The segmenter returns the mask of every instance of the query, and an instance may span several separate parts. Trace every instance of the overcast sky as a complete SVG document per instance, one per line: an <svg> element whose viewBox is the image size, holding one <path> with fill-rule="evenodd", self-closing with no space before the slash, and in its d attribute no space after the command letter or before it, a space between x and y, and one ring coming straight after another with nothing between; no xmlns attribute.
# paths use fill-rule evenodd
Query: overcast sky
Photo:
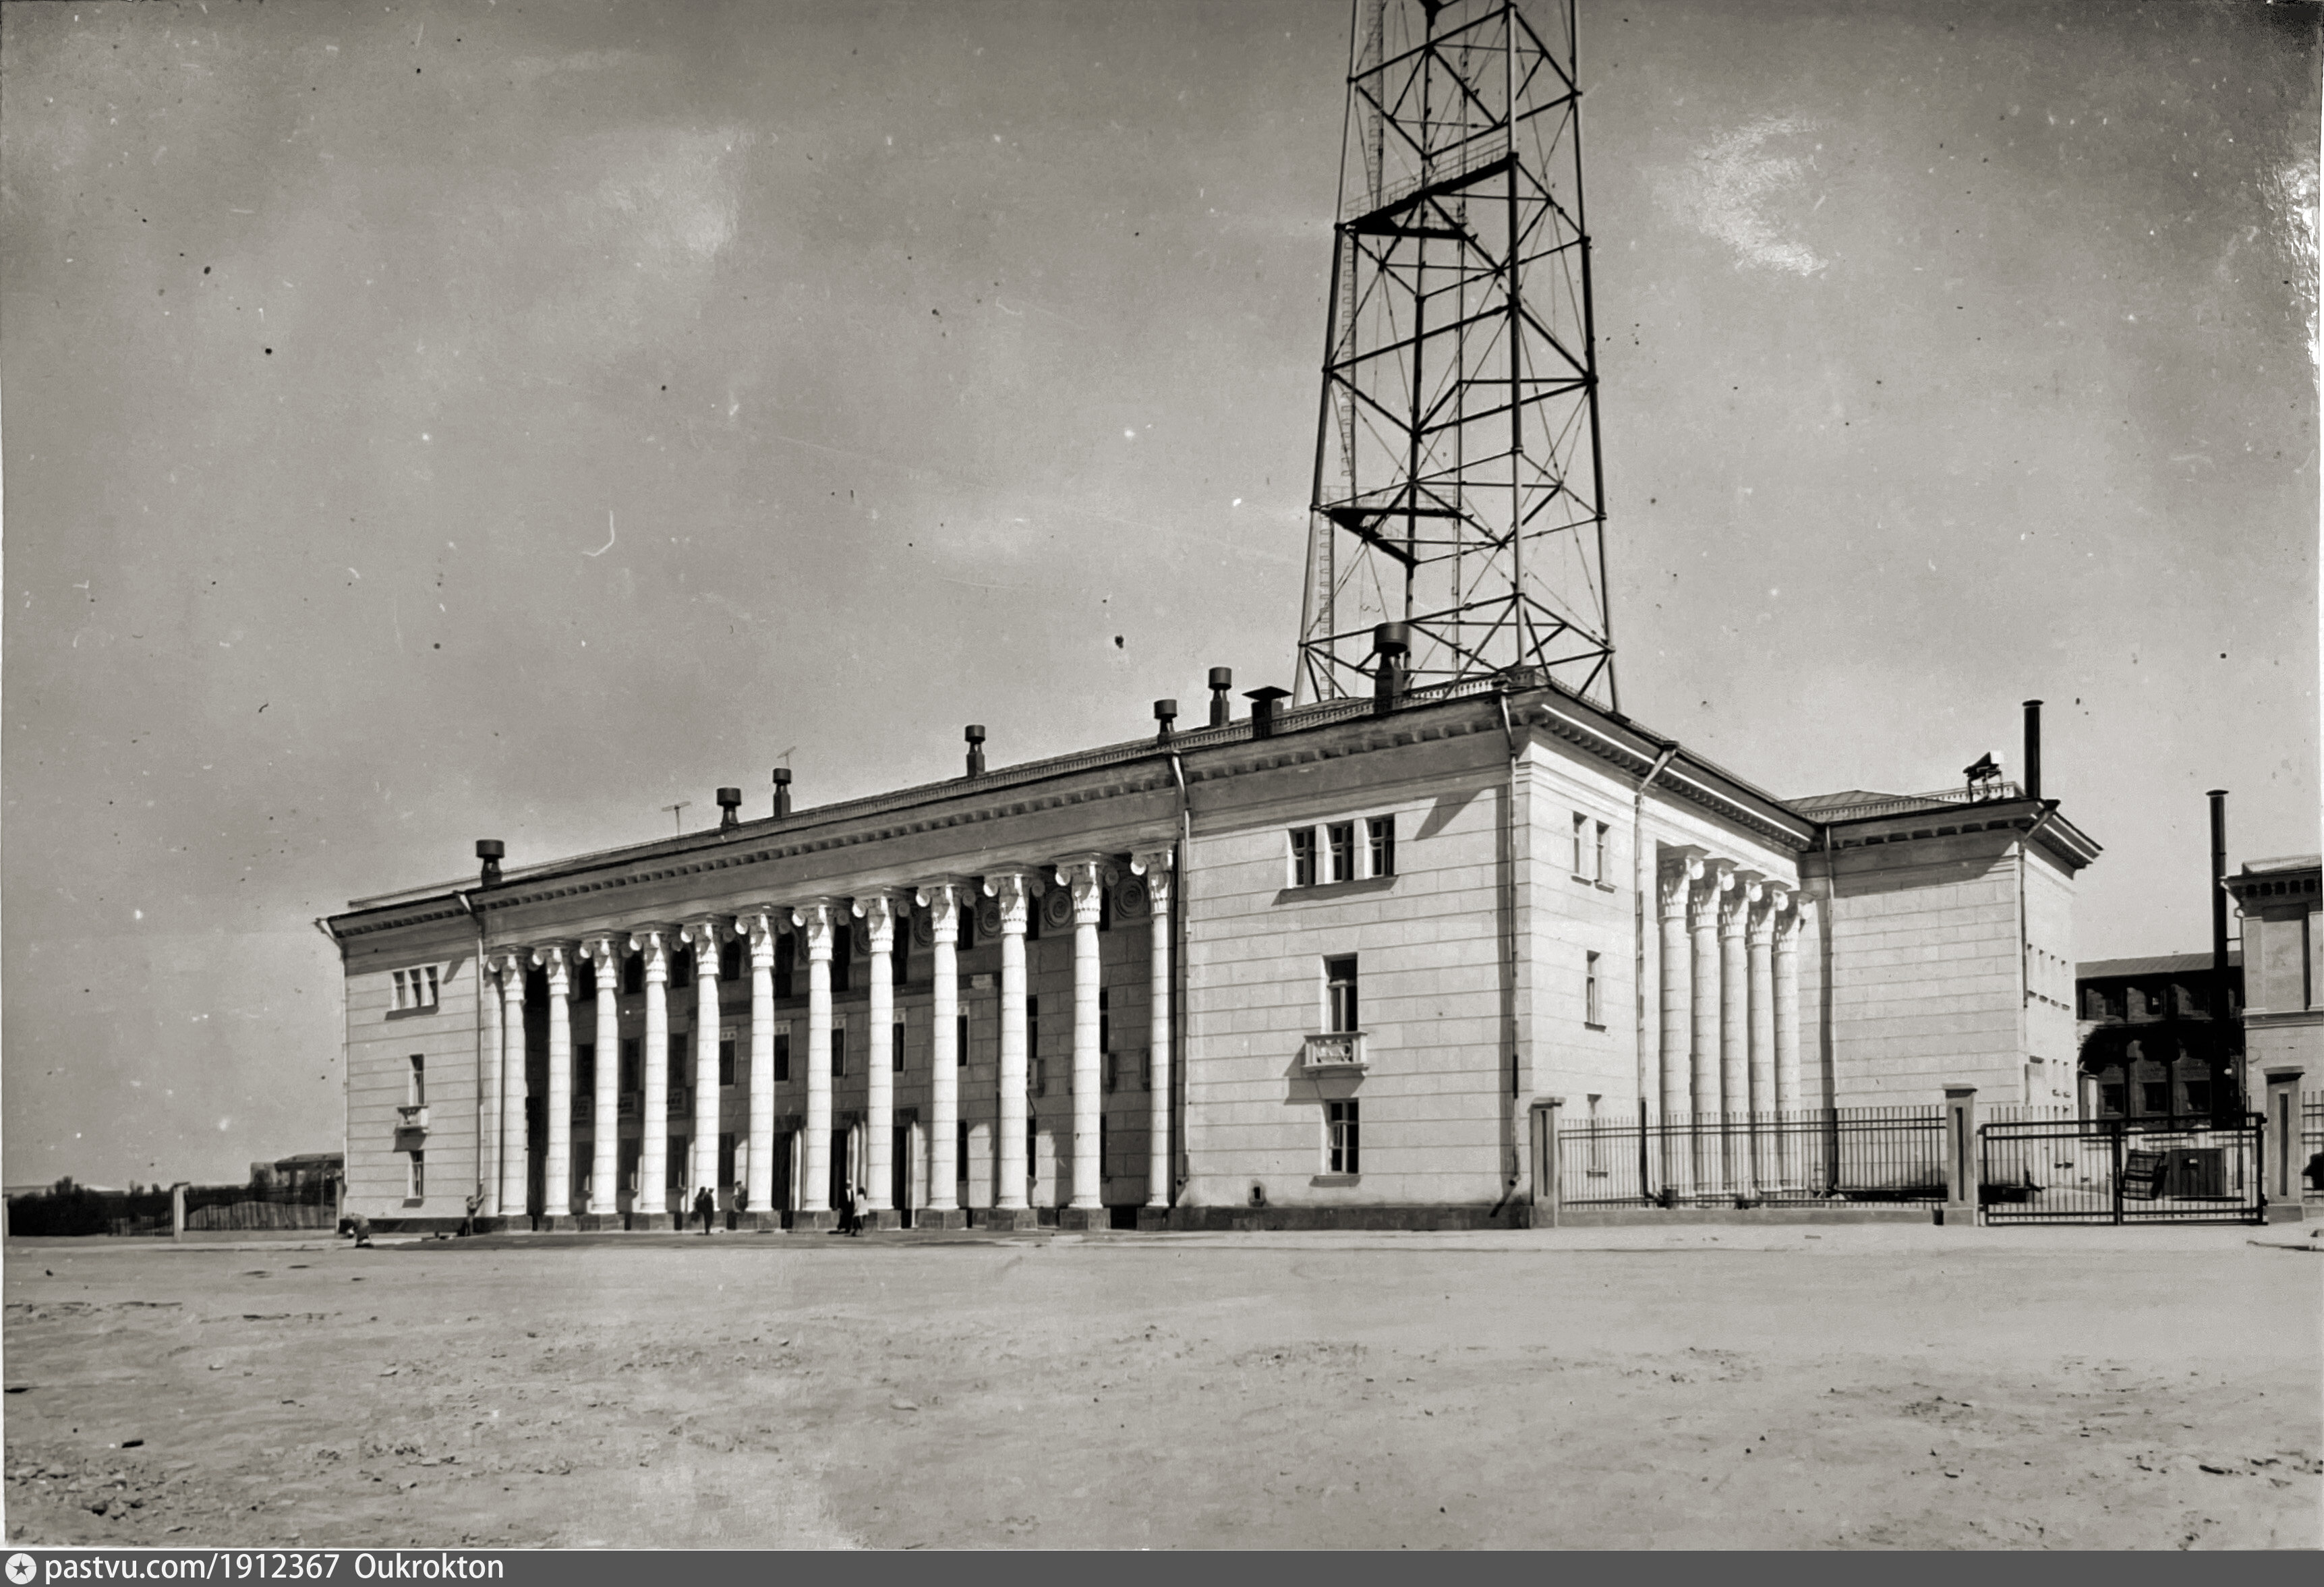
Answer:
<svg viewBox="0 0 2324 1587"><path fill-rule="evenodd" d="M995 765L1145 734L1154 697L1198 702L1205 667L1291 682L1350 15L1342 0L1265 5L208 5L0 6L0 369L5 412L5 1177L238 1178L249 1160L340 1144L338 962L312 921L357 896L469 873L474 838L503 837L514 863L643 838L714 821L721 782L764 810L770 767L788 756L805 805L954 773L962 723L987 723ZM2205 789L2228 787L2236 860L2317 849L2316 9L2252 5L1587 3L1581 22L1614 617L1624 708L1777 793L1941 788L1987 749L2016 770L2019 701L2047 699L2046 791L2107 851L2080 883L2081 957L2207 946Z"/></svg>

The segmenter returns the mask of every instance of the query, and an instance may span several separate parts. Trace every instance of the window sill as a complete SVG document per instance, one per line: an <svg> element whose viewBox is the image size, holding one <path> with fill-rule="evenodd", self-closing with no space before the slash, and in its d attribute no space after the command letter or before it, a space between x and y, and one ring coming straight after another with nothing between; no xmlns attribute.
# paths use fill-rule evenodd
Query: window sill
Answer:
<svg viewBox="0 0 2324 1587"><path fill-rule="evenodd" d="M1585 1021L1585 1029L1602 1033L1608 1029L1603 1023Z"/></svg>
<svg viewBox="0 0 2324 1587"><path fill-rule="evenodd" d="M1600 880L1592 883L1598 890L1610 893L1618 891L1616 884Z"/></svg>
<svg viewBox="0 0 2324 1587"><path fill-rule="evenodd" d="M422 1196L408 1196L402 1199L401 1205L407 1208L418 1207L423 1205L426 1198Z"/></svg>
<svg viewBox="0 0 2324 1587"><path fill-rule="evenodd" d="M1313 1176L1310 1181L1311 1186L1324 1188L1356 1186L1360 1181L1360 1174L1333 1174L1327 1173Z"/></svg>
<svg viewBox="0 0 2324 1587"><path fill-rule="evenodd" d="M384 1019L392 1021L435 1014L439 1011L439 1005L413 1007L400 1009L391 1009L385 1012Z"/></svg>
<svg viewBox="0 0 2324 1587"><path fill-rule="evenodd" d="M1314 901L1390 890L1397 879L1394 874L1338 881L1291 886L1279 890L1272 901L1278 905L1291 902Z"/></svg>

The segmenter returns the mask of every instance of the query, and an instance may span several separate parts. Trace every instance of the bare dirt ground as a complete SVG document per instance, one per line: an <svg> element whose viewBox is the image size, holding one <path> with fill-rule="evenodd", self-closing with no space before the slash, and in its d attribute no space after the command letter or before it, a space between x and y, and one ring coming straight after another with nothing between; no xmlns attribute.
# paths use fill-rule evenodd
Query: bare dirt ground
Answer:
<svg viewBox="0 0 2324 1587"><path fill-rule="evenodd" d="M1888 1229L964 1239L742 1236L431 1241L364 1250L312 1241L232 1247L101 1241L10 1242L5 1259L5 1483L8 1538L33 1543L991 1546L2312 1547L2323 1540L2324 1255L2253 1246L2304 1230L1960 1231Z"/></svg>

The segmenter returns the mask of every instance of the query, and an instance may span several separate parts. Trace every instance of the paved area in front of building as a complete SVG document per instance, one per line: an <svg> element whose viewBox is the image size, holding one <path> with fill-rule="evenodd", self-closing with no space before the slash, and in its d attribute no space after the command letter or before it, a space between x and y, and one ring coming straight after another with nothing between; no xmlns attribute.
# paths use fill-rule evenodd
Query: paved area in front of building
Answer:
<svg viewBox="0 0 2324 1587"><path fill-rule="evenodd" d="M41 1542L1004 1546L2315 1546L2324 1509L2322 1242L2299 1226L2136 1230L1608 1229L1504 1233L946 1237L678 1236L417 1241L364 1250L318 1239L216 1243L17 1241L6 1246L6 1488L10 1539Z"/></svg>

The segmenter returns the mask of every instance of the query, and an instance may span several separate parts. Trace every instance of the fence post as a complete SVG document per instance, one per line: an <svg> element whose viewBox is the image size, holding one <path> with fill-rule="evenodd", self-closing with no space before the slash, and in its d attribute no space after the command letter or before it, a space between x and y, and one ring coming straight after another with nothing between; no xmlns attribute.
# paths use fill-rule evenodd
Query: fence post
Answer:
<svg viewBox="0 0 2324 1587"><path fill-rule="evenodd" d="M2267 1222L2299 1221L2303 1217L2301 1156L2302 1122L2300 1086L2305 1070L2300 1066L2270 1066L2265 1069L2266 1093L2262 1137L2263 1161L2265 1165L2262 1186Z"/></svg>
<svg viewBox="0 0 2324 1587"><path fill-rule="evenodd" d="M1561 1095L1536 1099L1531 1109L1534 1181L1531 1227L1560 1227L1562 1209L1562 1167L1559 1129L1564 1100Z"/></svg>
<svg viewBox="0 0 2324 1587"><path fill-rule="evenodd" d="M181 1240L186 1229L187 1219L186 1198L187 1184L180 1181L171 1187L172 1240Z"/></svg>
<svg viewBox="0 0 2324 1587"><path fill-rule="evenodd" d="M1948 1225L1976 1226L1978 1200L1979 1166L1978 1161L1977 1092L1973 1085L1949 1084L1945 1088L1946 1176L1946 1198L1942 1222Z"/></svg>

